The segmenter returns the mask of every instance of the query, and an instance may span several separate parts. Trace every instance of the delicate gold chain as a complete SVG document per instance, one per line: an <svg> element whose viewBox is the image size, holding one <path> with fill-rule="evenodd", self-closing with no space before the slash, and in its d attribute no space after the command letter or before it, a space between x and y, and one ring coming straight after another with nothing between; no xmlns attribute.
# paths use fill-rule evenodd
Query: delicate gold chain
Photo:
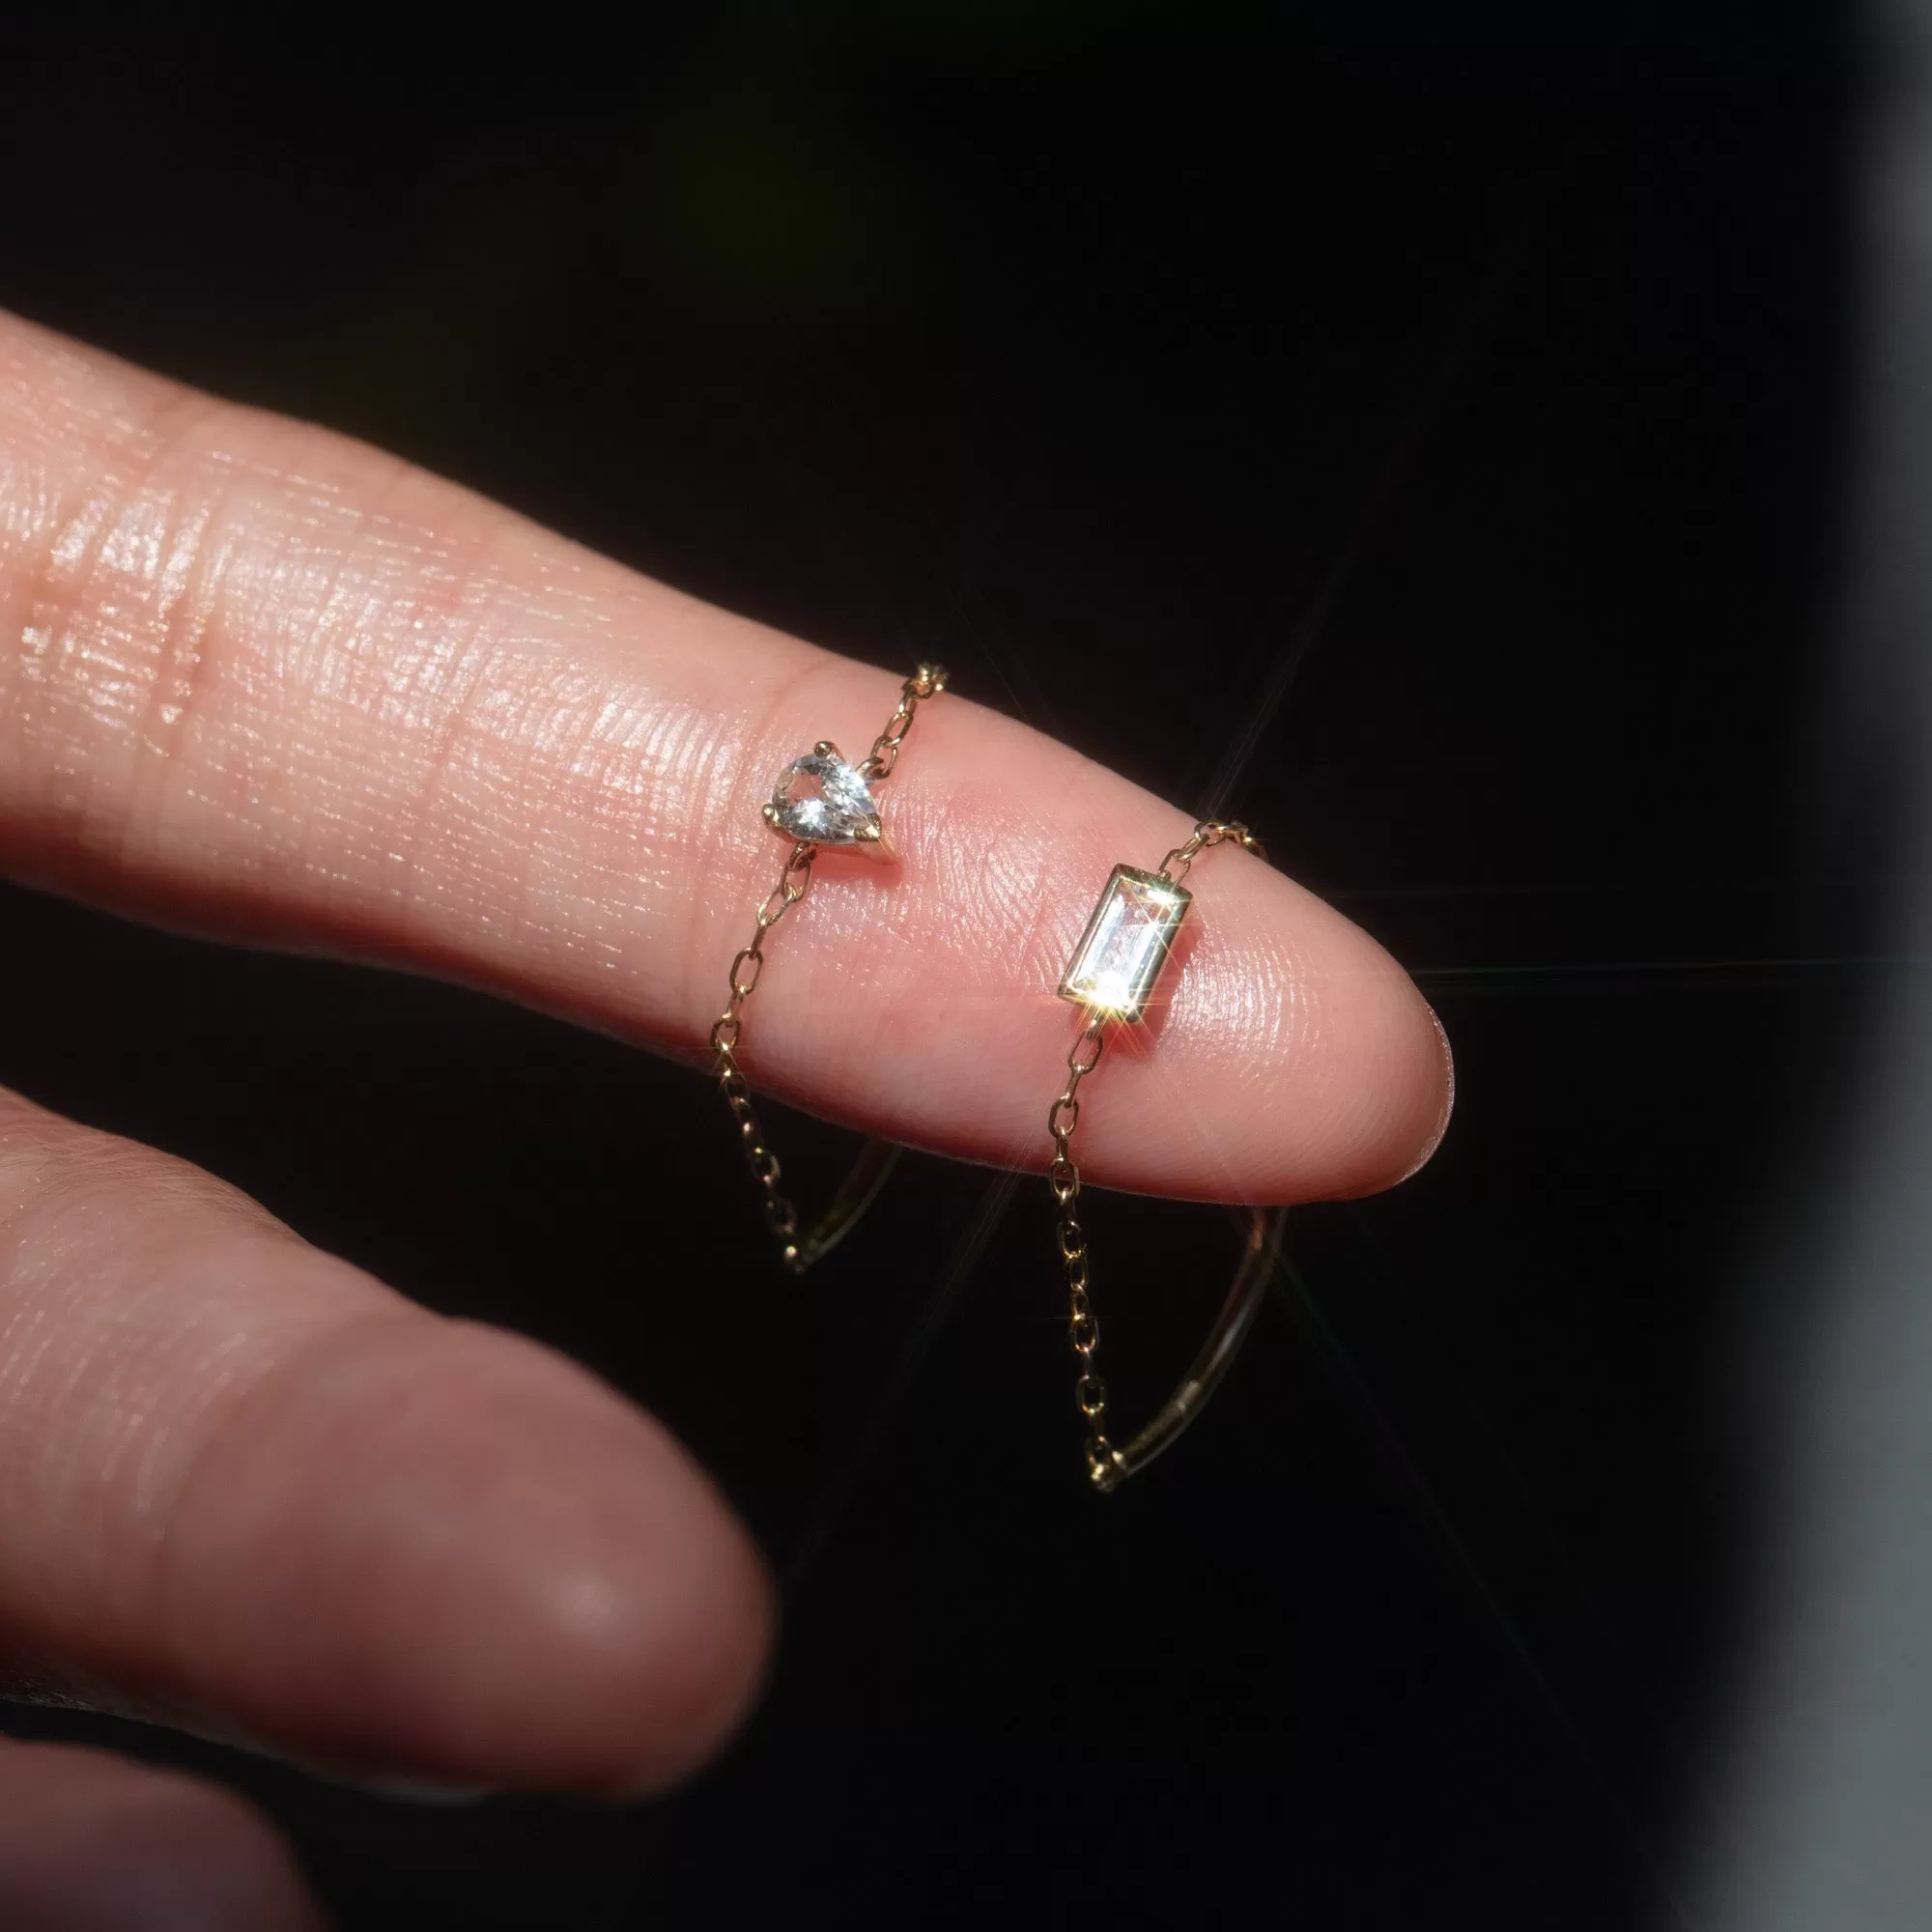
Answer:
<svg viewBox="0 0 1932 1932"><path fill-rule="evenodd" d="M1077 1096L1080 1083L1097 1065L1103 1046L1105 1016L1092 1015L1082 1027L1067 1054L1068 1082L1050 1109L1047 1122L1056 1151L1048 1171L1049 1183L1059 1209L1058 1239L1067 1283L1071 1320L1070 1340L1079 1364L1075 1400L1089 1430L1086 1456L1090 1478L1100 1488L1109 1488L1115 1453L1105 1435L1106 1388L1093 1362L1099 1346L1099 1329L1089 1299L1089 1265L1086 1236L1077 1212L1081 1179L1069 1148L1081 1108Z"/></svg>
<svg viewBox="0 0 1932 1932"><path fill-rule="evenodd" d="M869 754L857 769L869 781L881 781L891 776L901 747L915 718L920 702L944 691L948 674L943 667L923 662L903 684L899 702L882 733L875 739Z"/></svg>
<svg viewBox="0 0 1932 1932"><path fill-rule="evenodd" d="M782 1263L794 1272L802 1272L808 1264L797 1241L798 1222L795 1205L780 1190L781 1165L768 1146L736 1053L742 1031L742 1008L755 988L762 970L764 937L788 909L806 896L817 847L803 840L792 847L779 882L759 908L753 942L734 956L730 971L730 996L724 1011L714 1024L709 1037L720 1088L737 1124L749 1169L760 1189L763 1213L780 1247Z"/></svg>
<svg viewBox="0 0 1932 1932"><path fill-rule="evenodd" d="M1166 855L1158 874L1171 885L1179 885L1186 876L1194 860L1204 850L1231 840L1259 857L1265 858L1264 848L1244 824L1231 821L1206 820L1197 825L1187 840Z"/></svg>
<svg viewBox="0 0 1932 1932"><path fill-rule="evenodd" d="M793 843L778 882L760 905L752 941L733 957L729 973L729 999L708 1035L720 1089L737 1125L748 1166L759 1188L763 1214L779 1247L782 1264L793 1273L803 1273L850 1225L868 1201L891 1157L872 1146L825 1220L809 1236L801 1236L796 1207L780 1188L781 1165L768 1145L737 1055L742 1034L743 1009L761 978L766 935L808 893L819 845L811 840ZM948 675L941 666L922 663L903 684L897 707L858 772L874 783L890 776L921 702L944 690Z"/></svg>
<svg viewBox="0 0 1932 1932"><path fill-rule="evenodd" d="M1059 1212L1057 1235L1068 1291L1071 1346L1077 1359L1076 1403L1088 1430L1085 1457L1089 1479L1102 1492L1114 1489L1124 1473L1119 1455L1105 1433L1107 1390L1094 1363L1101 1337L1090 1296L1090 1268L1087 1239L1077 1210L1082 1179L1070 1149L1080 1111L1078 1088L1099 1062L1108 1015L1090 1012L1067 1052L1068 1081L1049 1110L1046 1123L1056 1151L1046 1174ZM1203 850L1231 840L1264 859L1264 849L1244 824L1208 819L1197 824L1187 840L1168 854L1157 876L1178 887Z"/></svg>

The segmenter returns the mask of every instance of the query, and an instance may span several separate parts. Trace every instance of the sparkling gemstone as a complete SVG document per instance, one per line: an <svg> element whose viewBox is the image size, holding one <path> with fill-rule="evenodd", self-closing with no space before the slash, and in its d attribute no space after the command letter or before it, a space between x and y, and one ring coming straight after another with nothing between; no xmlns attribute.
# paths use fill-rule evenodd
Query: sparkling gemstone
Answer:
<svg viewBox="0 0 1932 1932"><path fill-rule="evenodd" d="M780 777L767 814L770 824L792 838L829 844L877 844L883 841L877 806L866 778L835 752L817 751L794 760Z"/></svg>
<svg viewBox="0 0 1932 1932"><path fill-rule="evenodd" d="M1130 1021L1141 1019L1192 895L1157 876L1121 865L1112 872L1059 986L1060 996L1091 1009Z"/></svg>

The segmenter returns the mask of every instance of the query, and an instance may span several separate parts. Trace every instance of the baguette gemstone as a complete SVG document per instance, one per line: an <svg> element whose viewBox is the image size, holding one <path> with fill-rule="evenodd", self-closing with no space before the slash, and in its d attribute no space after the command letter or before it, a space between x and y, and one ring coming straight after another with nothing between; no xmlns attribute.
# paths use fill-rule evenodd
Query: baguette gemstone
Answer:
<svg viewBox="0 0 1932 1932"><path fill-rule="evenodd" d="M1192 895L1157 875L1117 865L1100 896L1058 989L1061 997L1094 1011L1134 1023L1142 1018Z"/></svg>

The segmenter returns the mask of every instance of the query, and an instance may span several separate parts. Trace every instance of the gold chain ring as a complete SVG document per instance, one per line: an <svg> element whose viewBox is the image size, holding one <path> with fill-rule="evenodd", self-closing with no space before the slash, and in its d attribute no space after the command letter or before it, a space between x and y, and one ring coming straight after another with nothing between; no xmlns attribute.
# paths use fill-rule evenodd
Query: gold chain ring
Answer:
<svg viewBox="0 0 1932 1932"><path fill-rule="evenodd" d="M1058 988L1059 996L1082 1008L1086 1015L1066 1056L1067 1078L1046 1118L1055 1151L1046 1175L1058 1209L1057 1237L1068 1293L1071 1345L1078 1366L1074 1395L1087 1434L1085 1456L1089 1478L1099 1491L1109 1492L1170 1447L1209 1400L1252 1325L1278 1257L1282 1211L1253 1208L1241 1263L1209 1337L1185 1378L1151 1423L1122 1447L1106 1435L1108 1393L1094 1363L1101 1336L1091 1299L1088 1241L1077 1211L1082 1181L1071 1144L1080 1116L1079 1089L1100 1061L1108 1025L1141 1022L1193 896L1180 885L1201 851L1231 841L1264 859L1263 847L1243 824L1207 819L1151 874L1118 865L1107 881Z"/></svg>
<svg viewBox="0 0 1932 1932"><path fill-rule="evenodd" d="M848 1234L877 1194L900 1151L895 1142L870 1140L823 1216L802 1235L795 1206L781 1188L781 1167L769 1147L738 1057L745 1008L763 973L765 938L788 910L806 898L818 852L828 847L855 849L873 859L895 857L872 789L891 776L921 703L945 690L949 674L941 665L922 663L902 686L898 704L866 758L856 766L846 763L835 743L823 740L782 771L762 814L772 830L792 841L777 883L758 908L752 939L733 958L729 972L729 998L708 1036L718 1083L739 1131L747 1164L760 1191L762 1210L786 1268L801 1274Z"/></svg>

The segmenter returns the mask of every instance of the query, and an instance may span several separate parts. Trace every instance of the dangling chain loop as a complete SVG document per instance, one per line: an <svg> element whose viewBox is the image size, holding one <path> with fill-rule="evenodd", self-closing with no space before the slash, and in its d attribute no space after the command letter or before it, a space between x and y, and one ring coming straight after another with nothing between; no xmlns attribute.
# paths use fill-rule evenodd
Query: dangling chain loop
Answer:
<svg viewBox="0 0 1932 1932"><path fill-rule="evenodd" d="M1105 1017L1094 1014L1075 1037L1066 1058L1068 1077L1065 1088L1049 1111L1048 1127L1056 1151L1048 1172L1049 1184L1059 1208L1058 1239L1069 1295L1071 1346L1079 1362L1075 1400L1089 1431L1086 1455L1090 1477L1099 1488L1111 1487L1104 1474L1113 1467L1114 1453L1103 1430L1107 1400L1104 1382L1093 1364L1099 1346L1099 1328L1089 1298L1089 1266L1086 1236L1077 1212L1081 1178L1071 1153L1071 1138L1079 1117L1078 1088L1098 1064L1104 1044Z"/></svg>
<svg viewBox="0 0 1932 1932"><path fill-rule="evenodd" d="M736 1051L742 1030L742 1009L763 972L765 936L790 907L800 902L808 891L817 848L809 841L793 844L778 884L760 907L753 939L731 961L728 1003L711 1029L709 1039L721 1090L739 1130L747 1163L760 1189L763 1215L780 1246L781 1262L791 1271L801 1273L810 1263L797 1242L798 1220L794 1204L780 1191L781 1165L767 1147L747 1081L737 1064Z"/></svg>

